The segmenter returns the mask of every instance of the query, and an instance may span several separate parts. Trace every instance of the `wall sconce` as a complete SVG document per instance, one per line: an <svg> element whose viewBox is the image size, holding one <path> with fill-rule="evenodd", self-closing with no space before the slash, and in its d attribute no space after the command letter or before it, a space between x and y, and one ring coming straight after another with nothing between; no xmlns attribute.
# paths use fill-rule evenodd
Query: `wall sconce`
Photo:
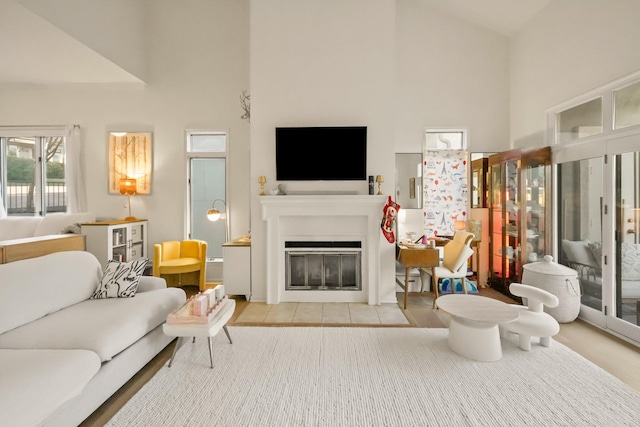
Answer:
<svg viewBox="0 0 640 427"><path fill-rule="evenodd" d="M151 133L138 132L110 132L108 138L108 187L109 194L122 194L121 184L121 180L126 179L134 179L136 183L136 190L134 194L150 194L151 188L152 158L152 137Z"/></svg>
<svg viewBox="0 0 640 427"><path fill-rule="evenodd" d="M126 194L128 199L127 203L129 212L129 216L128 216L123 220L128 221L133 221L137 219L131 215L131 205L130 201L131 199L131 195L137 194L137 180L134 178L121 178L119 181L119 193L124 195Z"/></svg>
<svg viewBox="0 0 640 427"><path fill-rule="evenodd" d="M381 190L381 186L384 181L383 176L381 175L377 175L376 180L376 181L378 184L378 191L377 195L381 195L383 194Z"/></svg>
<svg viewBox="0 0 640 427"><path fill-rule="evenodd" d="M259 176L258 182L260 183L260 191L259 195L262 196L264 196L265 195L264 190L264 185L267 181L266 180L266 176Z"/></svg>

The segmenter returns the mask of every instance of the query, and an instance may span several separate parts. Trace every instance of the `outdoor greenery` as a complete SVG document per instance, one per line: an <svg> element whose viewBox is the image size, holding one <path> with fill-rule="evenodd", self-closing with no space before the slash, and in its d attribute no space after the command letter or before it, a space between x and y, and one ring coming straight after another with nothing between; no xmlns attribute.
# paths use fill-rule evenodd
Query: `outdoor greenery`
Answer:
<svg viewBox="0 0 640 427"><path fill-rule="evenodd" d="M7 180L10 182L32 182L33 178L35 163L34 159L14 157L7 157ZM49 162L47 169L47 179L64 179L64 166L62 163L54 162Z"/></svg>

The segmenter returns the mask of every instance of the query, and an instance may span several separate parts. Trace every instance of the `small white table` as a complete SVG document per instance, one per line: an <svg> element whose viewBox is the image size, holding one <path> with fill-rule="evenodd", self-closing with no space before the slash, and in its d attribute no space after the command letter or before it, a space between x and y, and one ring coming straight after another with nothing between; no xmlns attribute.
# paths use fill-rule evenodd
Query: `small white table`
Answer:
<svg viewBox="0 0 640 427"><path fill-rule="evenodd" d="M171 367L175 356L179 348L183 343L187 337L193 337L193 343L196 337L208 337L209 352L211 367L213 370L213 349L212 338L223 328L231 345L232 341L226 325L234 313L235 307L235 300L231 299L226 299L222 308L207 324L163 324L163 330L166 336L170 336L179 337L177 341L170 361L167 367Z"/></svg>
<svg viewBox="0 0 640 427"><path fill-rule="evenodd" d="M450 294L438 297L435 305L443 311L451 315L448 342L451 349L458 354L467 358L480 361L496 361L502 358L502 352L498 324L516 320L519 316L519 312L508 304L491 298L468 294Z"/></svg>

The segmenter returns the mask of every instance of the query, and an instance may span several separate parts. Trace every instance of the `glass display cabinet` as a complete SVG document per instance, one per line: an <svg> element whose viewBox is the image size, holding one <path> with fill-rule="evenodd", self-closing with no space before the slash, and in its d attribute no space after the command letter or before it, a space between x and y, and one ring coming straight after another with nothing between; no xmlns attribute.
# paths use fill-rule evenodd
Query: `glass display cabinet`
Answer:
<svg viewBox="0 0 640 427"><path fill-rule="evenodd" d="M519 282L522 274L522 264L541 260L550 249L550 234L545 232L550 224L550 217L547 188L550 182L551 154L549 146L541 149L529 150L513 150L489 156L489 184L490 264L489 286L509 296L508 288L510 283Z"/></svg>

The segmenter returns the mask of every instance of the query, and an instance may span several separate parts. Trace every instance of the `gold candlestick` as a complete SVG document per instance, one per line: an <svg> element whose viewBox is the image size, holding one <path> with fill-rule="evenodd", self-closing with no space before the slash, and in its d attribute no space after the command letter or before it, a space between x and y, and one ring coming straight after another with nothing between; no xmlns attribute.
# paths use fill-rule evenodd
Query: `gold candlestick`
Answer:
<svg viewBox="0 0 640 427"><path fill-rule="evenodd" d="M376 180L378 184L378 195L382 195L383 194L381 190L381 186L384 181L383 178L383 176L379 175L377 175Z"/></svg>
<svg viewBox="0 0 640 427"><path fill-rule="evenodd" d="M260 184L260 191L259 195L262 196L264 196L265 195L264 190L264 185L266 182L266 177L264 176L259 176L259 180L258 181Z"/></svg>

